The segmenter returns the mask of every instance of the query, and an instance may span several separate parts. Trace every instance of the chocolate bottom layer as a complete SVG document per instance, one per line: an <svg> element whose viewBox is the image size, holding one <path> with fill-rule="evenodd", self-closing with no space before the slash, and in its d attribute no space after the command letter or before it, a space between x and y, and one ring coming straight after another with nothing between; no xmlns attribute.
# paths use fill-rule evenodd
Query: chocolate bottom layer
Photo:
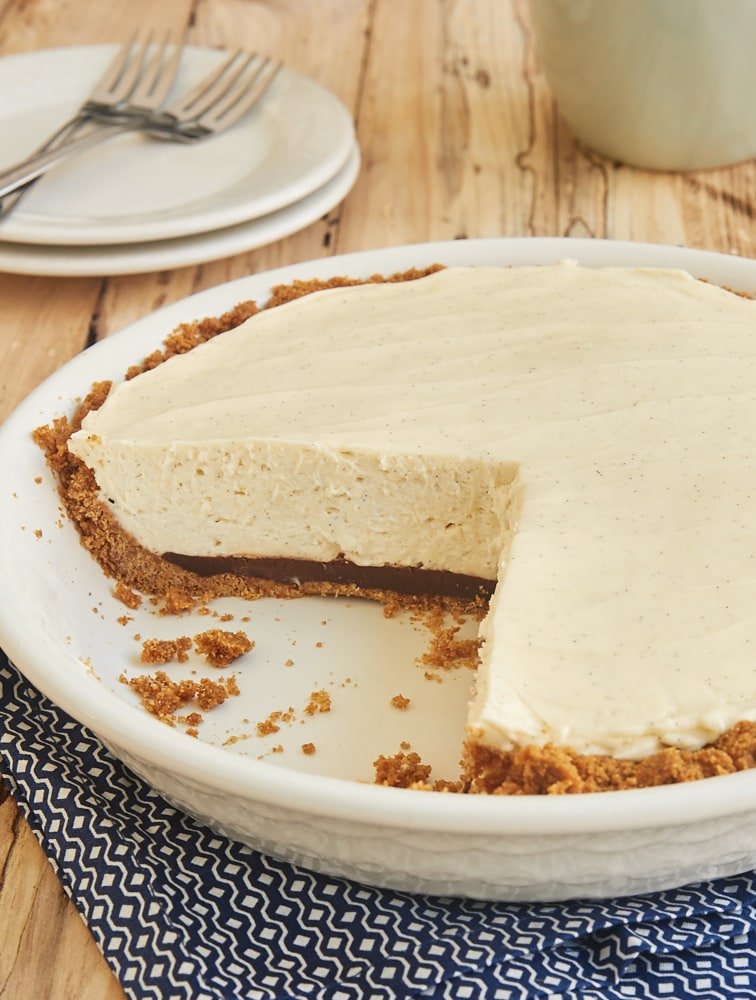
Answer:
<svg viewBox="0 0 756 1000"><path fill-rule="evenodd" d="M361 566L343 558L327 562L281 558L232 556L228 557L209 557L185 555L170 552L163 555L164 559L200 576L207 577L220 574L231 574L290 584L310 583L350 584L366 590L389 591L406 595L425 595L472 600L479 596L490 597L496 582L471 575L422 568L387 565L377 566Z"/></svg>

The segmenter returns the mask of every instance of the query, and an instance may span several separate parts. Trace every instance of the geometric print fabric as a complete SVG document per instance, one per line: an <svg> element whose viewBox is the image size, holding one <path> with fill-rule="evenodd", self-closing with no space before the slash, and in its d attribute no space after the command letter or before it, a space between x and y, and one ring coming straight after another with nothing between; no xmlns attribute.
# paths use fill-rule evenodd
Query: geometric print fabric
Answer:
<svg viewBox="0 0 756 1000"><path fill-rule="evenodd" d="M756 999L756 877L753 873L616 901L578 901L554 904L510 904L430 897L378 889L300 869L223 838L176 809L109 753L95 736L40 695L0 653L0 770L61 880L128 996L134 1000L527 1000L639 1000L646 998Z"/></svg>

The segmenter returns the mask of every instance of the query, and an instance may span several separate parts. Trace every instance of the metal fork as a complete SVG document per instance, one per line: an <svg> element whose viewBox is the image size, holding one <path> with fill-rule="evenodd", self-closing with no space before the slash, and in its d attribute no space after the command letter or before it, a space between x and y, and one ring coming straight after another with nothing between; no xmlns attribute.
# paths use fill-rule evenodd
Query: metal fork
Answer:
<svg viewBox="0 0 756 1000"><path fill-rule="evenodd" d="M135 130L147 131L151 136L177 141L191 142L222 132L237 122L265 94L282 65L270 59L244 53L238 50L188 94L161 111L130 116L122 120L102 125L89 134L73 140L60 147L32 157L20 165L0 175L0 200L69 157L91 148L107 138Z"/></svg>
<svg viewBox="0 0 756 1000"><path fill-rule="evenodd" d="M281 68L280 62L238 50L216 70L185 95L150 118L147 131L155 137L190 142L224 131L242 118L257 102L269 88Z"/></svg>
<svg viewBox="0 0 756 1000"><path fill-rule="evenodd" d="M175 79L184 46L174 46L170 52L171 33L167 32L161 44L148 60L153 42L153 32L149 32L144 42L137 41L140 33L136 32L130 41L120 48L115 58L76 113L49 139L40 150L59 144L74 130L94 120L114 120L155 110L163 104Z"/></svg>
<svg viewBox="0 0 756 1000"><path fill-rule="evenodd" d="M121 121L134 116L142 116L157 109L165 102L176 75L183 52L183 46L176 46L169 52L170 33L166 33L163 42L148 61L153 38L152 32L140 43L137 31L130 41L122 46L100 80L71 118L56 130L35 152L33 156L63 147L94 121ZM33 179L0 203L0 218L6 216L33 185Z"/></svg>

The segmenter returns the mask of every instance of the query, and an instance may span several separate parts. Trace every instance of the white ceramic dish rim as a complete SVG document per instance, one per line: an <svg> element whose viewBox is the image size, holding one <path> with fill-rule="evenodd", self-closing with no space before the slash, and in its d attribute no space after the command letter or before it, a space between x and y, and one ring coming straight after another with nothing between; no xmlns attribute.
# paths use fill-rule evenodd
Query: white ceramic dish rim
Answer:
<svg viewBox="0 0 756 1000"><path fill-rule="evenodd" d="M676 826L748 812L756 805L756 770L673 786L562 797L494 797L445 795L380 787L326 777L306 775L235 756L187 738L183 733L161 725L140 726L134 719L145 714L137 708L126 712L122 701L93 683L72 692L62 671L56 672L40 648L31 646L16 624L13 600L5 596L0 603L0 644L32 683L77 720L91 728L106 744L124 749L129 755L242 800L264 802L323 817L359 821L381 827L482 835L527 834L550 835L606 832ZM182 321L219 312L247 297L263 300L272 286L299 278L383 274L438 262L449 264L548 264L568 257L588 266L629 265L684 268L692 274L744 292L756 292L756 261L712 252L647 243L535 237L427 243L367 251L292 265L203 291L160 310L86 352L88 368L96 374L100 357L117 347L120 361L126 365L140 354L140 335L158 327L167 332ZM68 367L81 362L81 355L55 373L23 402L0 428L0 456L39 423L39 399L56 398L56 384L65 382ZM12 566L5 565L5 578L12 581Z"/></svg>

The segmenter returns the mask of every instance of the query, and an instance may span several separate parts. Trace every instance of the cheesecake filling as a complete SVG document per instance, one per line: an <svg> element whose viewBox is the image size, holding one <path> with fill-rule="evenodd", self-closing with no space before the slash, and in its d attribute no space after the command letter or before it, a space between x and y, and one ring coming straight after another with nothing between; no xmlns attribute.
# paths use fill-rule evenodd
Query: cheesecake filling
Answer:
<svg viewBox="0 0 756 1000"><path fill-rule="evenodd" d="M507 530L508 486L515 469L480 461L458 462L446 456L436 459L403 454L382 454L289 441L183 441L161 427L162 441L139 440L143 430L134 425L132 439L109 439L106 451L78 439L72 448L92 466L120 524L147 549L188 557L241 556L296 559L319 562L346 560L362 566L389 565L421 568L495 580ZM190 421L191 408L183 415L170 414L170 424ZM163 423L163 415L151 423L150 435Z"/></svg>
<svg viewBox="0 0 756 1000"><path fill-rule="evenodd" d="M676 271L613 268L593 270L566 263L552 268L450 268L419 280L330 290L260 313L243 325L114 388L103 407L89 414L69 446L92 470L119 523L150 551L178 558L282 558L313 563L408 567L498 581L482 629L481 663L469 715L470 732L492 747L553 743L582 752L641 758L664 746L698 748L739 720L756 720L756 304Z"/></svg>

